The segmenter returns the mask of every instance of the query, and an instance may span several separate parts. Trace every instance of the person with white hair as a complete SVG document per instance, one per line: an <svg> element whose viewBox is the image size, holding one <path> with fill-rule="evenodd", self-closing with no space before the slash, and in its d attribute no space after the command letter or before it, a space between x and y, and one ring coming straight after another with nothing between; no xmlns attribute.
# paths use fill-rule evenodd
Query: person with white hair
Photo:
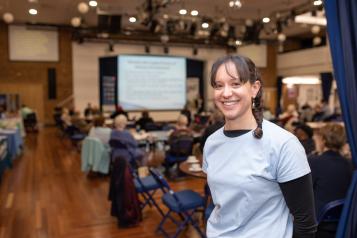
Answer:
<svg viewBox="0 0 357 238"><path fill-rule="evenodd" d="M119 114L114 120L114 128L111 133L110 140L118 140L127 148L112 148L112 156L114 160L117 156L122 156L130 161L131 161L131 157L132 158L140 163L142 163L144 156L144 151L139 148L137 142L133 136L126 128L127 123L127 119L125 115Z"/></svg>

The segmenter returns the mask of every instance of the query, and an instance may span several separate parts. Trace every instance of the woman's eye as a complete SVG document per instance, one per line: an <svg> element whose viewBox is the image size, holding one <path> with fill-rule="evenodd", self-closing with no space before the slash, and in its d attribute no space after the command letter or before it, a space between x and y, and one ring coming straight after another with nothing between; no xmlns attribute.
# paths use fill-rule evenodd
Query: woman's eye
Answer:
<svg viewBox="0 0 357 238"><path fill-rule="evenodd" d="M241 86L241 84L239 83L232 83L232 87L235 87L236 88Z"/></svg>
<svg viewBox="0 0 357 238"><path fill-rule="evenodd" d="M223 88L223 86L219 84L216 84L214 87L214 89L218 90L219 89Z"/></svg>

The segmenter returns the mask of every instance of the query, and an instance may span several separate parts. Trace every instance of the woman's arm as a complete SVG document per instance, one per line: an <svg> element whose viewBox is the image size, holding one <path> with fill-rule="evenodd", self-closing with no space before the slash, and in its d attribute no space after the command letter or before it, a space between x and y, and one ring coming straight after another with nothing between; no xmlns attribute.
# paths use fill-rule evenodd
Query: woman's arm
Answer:
<svg viewBox="0 0 357 238"><path fill-rule="evenodd" d="M294 218L294 227L293 238L314 238L317 230L317 226L316 219L314 203L314 197L312 187L312 182L311 173L293 180L279 184L285 199L287 205L290 211Z"/></svg>

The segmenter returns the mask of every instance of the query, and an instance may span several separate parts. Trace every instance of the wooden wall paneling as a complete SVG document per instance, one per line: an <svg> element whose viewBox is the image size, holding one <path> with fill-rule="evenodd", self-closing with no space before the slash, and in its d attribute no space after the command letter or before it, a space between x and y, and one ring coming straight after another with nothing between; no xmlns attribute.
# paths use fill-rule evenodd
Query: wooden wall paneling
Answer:
<svg viewBox="0 0 357 238"><path fill-rule="evenodd" d="M4 83L0 82L0 94L2 93L7 94L9 93L13 94L17 94L20 96L20 100L21 104L25 104L36 111L38 119L40 122L44 122L45 117L44 114L45 106L44 108L43 93L43 85L39 83L34 84L26 83Z"/></svg>

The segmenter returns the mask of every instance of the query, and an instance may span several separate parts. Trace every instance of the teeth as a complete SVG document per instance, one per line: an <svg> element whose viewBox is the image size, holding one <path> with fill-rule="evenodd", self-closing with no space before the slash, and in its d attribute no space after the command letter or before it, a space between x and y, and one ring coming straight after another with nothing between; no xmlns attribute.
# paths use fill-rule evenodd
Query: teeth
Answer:
<svg viewBox="0 0 357 238"><path fill-rule="evenodd" d="M225 105L232 105L236 103L236 101L227 101L222 103Z"/></svg>

